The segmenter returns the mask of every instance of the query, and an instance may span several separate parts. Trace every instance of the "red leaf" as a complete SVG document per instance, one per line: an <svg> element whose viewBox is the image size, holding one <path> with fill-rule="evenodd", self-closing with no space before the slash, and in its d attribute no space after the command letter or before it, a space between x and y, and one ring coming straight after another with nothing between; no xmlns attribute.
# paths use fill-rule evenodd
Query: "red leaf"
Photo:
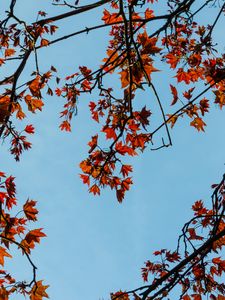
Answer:
<svg viewBox="0 0 225 300"><path fill-rule="evenodd" d="M170 84L171 91L173 95L173 99L171 105L177 104L176 103L178 100L178 95L177 90L174 86Z"/></svg>
<svg viewBox="0 0 225 300"><path fill-rule="evenodd" d="M33 125L27 125L24 130L26 133L30 134L34 134L35 130L34 132L35 128L34 129Z"/></svg>
<svg viewBox="0 0 225 300"><path fill-rule="evenodd" d="M112 139L116 140L117 136L114 129L109 127L104 127L102 130L102 132L106 133L106 138L108 139Z"/></svg>
<svg viewBox="0 0 225 300"><path fill-rule="evenodd" d="M129 172L132 172L133 170L133 169L131 165L122 165L120 173L122 173L123 177L124 177L128 176Z"/></svg>
<svg viewBox="0 0 225 300"><path fill-rule="evenodd" d="M64 130L68 132L71 132L71 126L69 122L65 120L66 121L64 121L59 125L61 126L59 126L62 131Z"/></svg>
<svg viewBox="0 0 225 300"><path fill-rule="evenodd" d="M90 186L89 192L94 194L95 196L96 194L100 195L100 191L99 187L95 184L91 187Z"/></svg>
<svg viewBox="0 0 225 300"><path fill-rule="evenodd" d="M36 215L38 214L38 210L35 208L36 202L37 201L29 200L29 198L23 206L23 209L26 216L28 220L36 221L37 219Z"/></svg>

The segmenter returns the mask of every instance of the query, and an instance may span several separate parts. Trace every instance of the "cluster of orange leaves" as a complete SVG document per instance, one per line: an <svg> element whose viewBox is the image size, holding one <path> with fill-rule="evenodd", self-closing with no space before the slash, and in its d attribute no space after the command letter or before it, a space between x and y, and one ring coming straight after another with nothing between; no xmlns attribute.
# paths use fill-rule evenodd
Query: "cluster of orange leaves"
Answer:
<svg viewBox="0 0 225 300"><path fill-rule="evenodd" d="M200 131L204 131L206 124L203 118L210 108L209 100L204 97L195 102L194 92L196 83L201 81L211 86L215 97L214 101L221 109L225 104L225 55L215 57L214 46L208 33L209 29L194 22L188 22L182 17L176 19L173 30L165 36L156 35L151 37L145 24L156 16L154 11L147 7L144 12L138 13L134 9L126 22L117 1L112 1L110 10L105 9L101 19L106 26L111 25L109 44L99 72L94 72L85 66L80 66L78 71L65 78L66 83L61 87L56 87L55 94L61 96L66 102L60 117L64 119L59 126L61 130L71 131L71 122L78 109L78 97L85 93L90 94L97 86L99 90L99 100L89 102L90 113L93 120L101 125L100 133L94 134L88 144L88 157L80 163L82 181L94 195L99 195L103 187L109 187L115 191L118 201L122 202L133 182L131 176L133 169L132 165L127 162L127 157L135 156L144 151L148 144L153 142L152 135L148 130L150 124L151 110L145 106L134 108L134 100L137 92L141 91L147 83L151 88L153 73L159 71L155 66L158 59L163 60L174 73L175 84L170 85L172 99L171 106L183 104L178 113L167 114L167 123L173 127L179 118L186 116L190 121L190 125ZM11 87L16 73L1 84L7 85L5 92L0 97L0 124L5 127L4 137L11 136L10 152L18 161L22 152L29 149L31 145L25 134L34 134L34 127L30 124L23 129L19 131L7 121L13 116L20 120L25 118L27 112L35 113L44 107L43 92L54 95L49 83L54 76L58 85L60 79L54 74L58 71L52 66L48 72L42 74L37 69L32 75L31 80L22 85L17 93ZM7 178L1 173L0 194L1 216L1 240L5 247L0 247L0 264L4 265L4 257L11 257L8 252L11 244L16 243L24 254L29 255L31 251L44 235L40 228L28 231L26 224L30 221L36 221L37 210L35 206L36 202L32 200L27 200L23 207L23 218L11 217L10 210L16 205L14 177ZM8 60L15 58L22 50L33 51L35 47L39 48L51 45L46 35L53 35L57 28L50 20L49 24L35 23L26 26L21 22L13 24L0 33L0 42L2 53L0 60L0 66L6 64ZM200 294L204 292L202 281L205 276L212 282L212 292L210 296L212 300L225 298L221 295L216 296L212 293L215 287L222 293L224 287L216 283L215 276L221 276L224 272L225 262L218 257L207 263L210 268L210 274L203 274L200 264L196 264L192 271L195 283L189 281L181 282L183 289L189 284L194 292L190 295L184 295L183 300L201 300ZM18 283L5 271L1 270L1 280L0 297L6 300L11 293L18 292L29 295L31 300L40 300L47 295L45 291L47 287L42 285L42 281L34 282L30 285ZM149 274L154 275L154 280L165 275L170 264L181 261L181 254L175 251L162 250L155 252L155 256L160 257L162 261L155 263L148 261L143 269L143 280L148 280ZM198 200L193 207L196 216L202 216L186 231L189 241L203 241L203 237L196 228L210 229L212 211L205 208L202 202ZM122 93L120 97L115 96L111 87L103 87L103 76L107 74L119 77ZM224 237L214 244L214 251L222 248L224 244ZM129 300L128 295L119 292L111 297L120 296L120 299ZM39 11L38 15L45 18L46 12ZM5 284L13 284L12 289L7 289ZM222 230L225 226L222 221L218 230ZM127 5L133 5L134 1L127 1ZM128 20L132 28L127 29ZM21 236L23 241L16 242ZM158 1L148 0L152 4Z"/></svg>
<svg viewBox="0 0 225 300"><path fill-rule="evenodd" d="M174 84L170 84L172 97L171 105L174 106L182 103L183 107L177 114L167 114L167 123L173 127L179 118L186 116L190 119L190 125L200 131L204 131L206 124L203 118L210 108L209 101L205 97L196 102L193 94L195 82L202 81L212 85L215 101L221 109L225 104L224 56L215 58L213 45L207 34L207 28L194 22L187 22L182 17L177 19L174 30L166 36L150 37L143 20L147 22L155 17L154 11L147 7L143 13L132 12L131 16L133 33L126 32L123 18L117 1L112 1L110 10L104 9L102 19L106 25L112 24L109 34L112 38L109 43L103 63L98 72L94 72L85 66L80 66L78 71L66 77L66 85L55 88L55 94L62 97L66 100L61 116L63 119L60 125L60 130L71 131L71 122L78 109L78 98L84 93L91 93L97 86L100 91L100 98L97 102L91 101L89 105L92 118L97 122L102 123L101 131L110 143L101 147L99 134L94 134L89 143L89 156L81 162L80 166L82 170L81 178L89 187L89 191L94 194L99 194L102 187L108 186L116 191L118 202L122 201L126 192L132 184L131 176L132 166L121 160L128 156L134 156L145 149L148 143L152 141L151 133L147 132L151 113L146 107L134 111L132 108L136 92L143 88L145 84L151 85L152 79L152 73L159 71L155 66L157 59L164 60L175 73L174 77L178 84L191 86L181 93ZM58 71L52 66L48 72L42 74L34 72L33 77L16 96L17 100L12 102L10 93L0 96L0 121L3 125L5 120L14 114L19 120L26 117L25 110L34 113L43 109L43 91L50 95L54 94L49 85L50 80L55 76L57 85L61 79L54 74ZM50 22L44 25L37 22L22 29L20 24L13 24L0 36L1 46L5 51L0 63L5 64L5 59L16 56L18 48L22 45L31 49L40 39L40 46L47 46L49 42L46 35L55 33L57 27ZM6 127L5 136L11 135L11 152L17 161L23 151L30 148L31 144L23 133L28 131L19 132L13 127ZM111 87L104 88L102 81L103 74L119 74L122 91L122 98L116 98ZM125 34L133 35L135 46L125 50ZM46 16L45 12L40 11L39 16ZM13 78L9 78L6 84L11 84ZM133 3L128 1L130 6ZM153 3L157 1L149 1Z"/></svg>
<svg viewBox="0 0 225 300"><path fill-rule="evenodd" d="M175 86L171 84L172 106L181 102L184 107L178 114L167 114L167 123L173 127L178 119L185 116L191 119L189 124L199 131L204 131L206 124L203 119L205 113L209 112L209 100L204 97L196 103L193 96L194 87L195 83L201 80L212 85L216 97L215 102L222 108L225 103L224 91L225 87L225 80L221 79L224 75L224 57L210 57L213 52L212 45L208 42L206 48L206 29L194 23L190 24L181 19L176 21L176 32L169 34L161 40L157 37L149 37L146 29L142 25L142 32L138 32L135 42L139 51L139 55L131 48L128 62L127 53L122 46L124 42L125 27L118 5L111 5L116 12L104 10L102 19L105 24L112 24L110 33L111 38L107 51L107 57L103 59L103 64L100 68L107 74L119 73L123 94L121 99L113 97L113 88L104 88L100 87L100 98L97 102L91 101L89 105L92 119L103 124L101 130L110 144L102 146L99 142L100 138L98 133L92 136L88 144L90 148L88 158L82 161L80 165L83 174L80 175L83 183L88 185L89 191L95 195L100 193L102 187L108 186L116 191L117 198L120 203L123 199L126 191L130 188L132 181L130 174L132 167L122 161L122 156L134 156L138 154L138 150L143 151L152 139L151 134L147 132L147 125L149 124L150 110L145 107L138 111L131 111L131 105L135 97L135 92L142 87L146 82L151 84L151 73L158 71L153 64L157 55L167 63L175 72L175 78L178 84L193 85L181 95ZM84 68L89 72L78 72L66 78L69 82L64 87L56 90L57 95L67 99L64 110L60 115L66 118L60 126L62 130L71 131L71 118L77 110L77 100L81 93L91 93L96 84L96 78L88 67L79 67ZM133 32L140 26L141 15L134 12L131 19L137 21L133 23ZM154 18L154 12L147 8L144 14L145 19ZM178 66L185 63L185 67ZM168 53L165 54L165 45Z"/></svg>
<svg viewBox="0 0 225 300"><path fill-rule="evenodd" d="M8 177L2 172L0 172L0 225L1 231L0 236L0 240L4 247L0 245L0 263L2 267L5 267L5 257L12 258L12 256L9 252L12 245L16 245L21 253L28 256L35 247L37 242L38 244L41 238L47 236L42 232L42 228L29 230L29 222L36 222L38 211L36 207L36 201L28 199L24 204L21 211L14 216L11 211L18 205L16 197L16 187L12 176ZM18 292L29 296L31 300L41 300L45 297L49 297L45 291L48 286L42 285L42 281L36 281L33 279L30 283L22 282L18 282L4 269L0 269L0 299L7 300L10 295Z"/></svg>
<svg viewBox="0 0 225 300"><path fill-rule="evenodd" d="M193 218L183 226L182 234L178 241L178 246L176 250L172 251L165 249L156 251L152 254L157 258L154 262L147 260L142 270L143 281L147 282L146 289L157 283L161 279L165 278L162 282L161 288L166 287L156 299L161 299L168 296L170 291L169 284L177 280L177 284L181 287L181 300L203 300L206 295L209 300L225 300L225 285L223 280L225 273L225 260L221 258L220 254L222 254L225 248L225 240L224 236L212 243L206 255L202 251L188 262L172 273L169 272L181 262L186 259L199 248L211 237L220 215L221 219L218 224L216 234L225 230L225 222L223 213L225 208L225 200L224 195L225 187L224 182L219 185L213 185L214 190L218 189L217 191L219 195L215 202L214 209L208 209L201 200L196 201L192 207L194 214ZM134 292L121 291L111 294L111 300L119 299L128 300L132 299L139 300L143 298L138 294L138 289ZM154 288L151 292L157 293L158 289ZM182 240L184 241L181 247Z"/></svg>

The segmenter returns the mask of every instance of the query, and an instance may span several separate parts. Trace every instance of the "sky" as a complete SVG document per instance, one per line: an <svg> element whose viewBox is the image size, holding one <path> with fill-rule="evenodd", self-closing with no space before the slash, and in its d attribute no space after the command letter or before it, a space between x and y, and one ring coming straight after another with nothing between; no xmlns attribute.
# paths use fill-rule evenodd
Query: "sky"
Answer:
<svg viewBox="0 0 225 300"><path fill-rule="evenodd" d="M74 119L72 134L59 131L59 113L62 109L63 100L57 97L46 97L43 112L28 116L27 123L33 123L37 132L31 139L34 148L23 154L20 162L16 163L8 151L7 143L2 145L1 154L1 170L16 177L18 197L21 206L28 197L38 201L39 220L35 227L43 227L47 236L35 249L32 256L35 263L38 267L38 279L43 279L45 284L50 284L48 291L50 299L87 300L109 299L110 292L133 289L143 284L141 277L141 268L146 260L153 259L152 252L161 248L174 249L182 226L191 217L191 207L195 200L203 199L210 204L211 184L219 182L224 172L225 126L224 112L212 104L212 112L205 118L207 125L205 133L199 133L188 124L188 120L181 120L171 133L174 146L157 151L146 150L143 154L130 160L134 167L133 180L134 184L122 204L118 203L114 193L109 190L104 190L100 197L91 196L79 178L79 162L87 156L87 143L98 128L90 119L87 102L97 99L95 94L79 99L78 114ZM79 65L98 66L105 53L107 42L107 31L103 30L87 35L83 35L41 50L39 54L40 67L44 72L53 64L63 77L76 71ZM32 20L37 10L50 9L52 16L59 8L49 7L50 1L26 0L17 0L16 12L21 16L25 16L26 20ZM72 32L95 23L101 10L85 14L85 25L83 16L59 23L59 35L64 31ZM30 280L31 271L24 257L18 255L11 261L7 260L8 265L17 278ZM152 77L167 108L170 103L168 81L168 76L159 72ZM140 105L146 105L153 110L157 109L151 94L147 92L137 97ZM157 110L152 117L152 127L160 124ZM215 34L219 39L224 23L220 23ZM24 75L24 79L32 70L32 59ZM3 6L6 7L10 1L2 0ZM159 138L166 134L159 132ZM6 73L12 70L2 70ZM115 81L115 87L120 88ZM20 299L17 295L13 299Z"/></svg>

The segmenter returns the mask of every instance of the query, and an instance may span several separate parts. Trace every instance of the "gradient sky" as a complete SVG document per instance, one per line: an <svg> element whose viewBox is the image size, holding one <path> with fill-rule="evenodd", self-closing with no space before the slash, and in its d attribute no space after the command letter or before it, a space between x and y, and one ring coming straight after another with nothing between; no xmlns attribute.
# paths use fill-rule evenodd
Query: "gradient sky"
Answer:
<svg viewBox="0 0 225 300"><path fill-rule="evenodd" d="M207 125L205 133L199 133L188 125L188 120L181 120L172 131L173 147L156 151L147 150L141 155L129 161L134 165L133 185L122 205L118 204L114 193L108 190L103 191L100 197L92 197L79 179L79 162L86 156L88 139L98 130L96 126L90 119L90 114L87 108L88 101L97 99L95 94L79 99L78 113L73 122L73 132L70 134L59 131L59 113L62 109L63 100L56 97L46 97L44 112L29 116L25 123L35 125L36 133L31 139L34 147L22 156L21 162L16 163L7 151L9 145L3 144L1 154L1 170L16 177L19 203L23 204L28 197L38 201L39 221L36 227L43 227L47 236L33 252L33 259L38 268L38 279L44 279L44 284L50 284L48 291L50 298L56 300L87 300L108 299L111 291L132 289L143 284L140 270L146 260L152 259L152 251L164 248L174 248L181 228L191 215L191 206L195 200L204 199L210 203L210 184L220 181L224 170L225 157L224 159L225 139L224 133L225 123L224 112L212 104L212 112L205 118ZM107 30L102 30L97 32L77 37L56 45L40 50L39 57L41 69L45 71L53 64L63 77L76 71L78 65L98 66L105 53L107 42ZM25 16L26 20L33 20L37 10L47 10L50 1L18 0L16 10L21 17ZM70 33L94 23L99 18L98 11L81 17L57 23L57 25L65 28L59 30L59 35L65 30ZM159 72L152 77L167 108L171 101L168 85L168 76ZM152 117L150 130L160 123L159 115L152 94L147 92L138 97L140 107L146 105L155 112ZM24 258L18 255L9 266L19 279L29 278L30 270ZM220 23L215 34L219 38L224 24ZM33 70L30 64L26 70L24 78ZM0 0L5 8L10 1ZM58 8L51 8L51 16ZM211 17L216 10L212 8ZM89 21L84 26L84 19ZM165 134L160 132L158 138ZM21 298L15 295L16 300Z"/></svg>

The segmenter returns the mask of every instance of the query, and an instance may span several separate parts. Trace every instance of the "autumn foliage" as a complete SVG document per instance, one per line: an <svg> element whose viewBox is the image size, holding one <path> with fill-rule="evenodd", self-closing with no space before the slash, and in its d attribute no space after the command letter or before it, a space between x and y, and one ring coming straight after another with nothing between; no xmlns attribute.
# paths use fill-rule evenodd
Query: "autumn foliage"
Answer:
<svg viewBox="0 0 225 300"><path fill-rule="evenodd" d="M170 131L176 125L185 122L198 132L204 132L206 125L205 117L213 104L222 110L225 105L225 55L213 39L213 33L219 19L224 17L225 7L224 1L167 0L103 0L86 5L58 0L52 0L52 4L58 8L58 14L53 16L50 11L46 12L40 7L35 20L29 23L17 17L16 10L17 0L11 0L9 7L0 23L0 45L1 49L0 64L2 68L13 63L14 70L0 81L0 138L9 143L10 152L17 161L21 159L21 154L32 147L28 137L36 132L31 120L31 115L43 111L46 97L58 97L65 102L60 113L60 130L70 132L79 107L78 103L82 96L96 93L98 97L90 97L89 107L90 116L99 128L87 142L88 152L80 164L80 177L90 193L100 196L102 188L109 188L115 192L117 200L122 203L133 182L131 158L140 155L148 146L154 150L172 146ZM168 298L174 287L180 286L179 300L201 300L206 295L212 300L225 300L225 284L219 279L224 277L225 261L222 257L225 243L225 225L224 216L225 204L224 193L224 177L221 182L213 187L212 203L206 206L202 200L196 201L192 207L194 215L192 219L184 225L175 250L162 249L154 253L155 260L146 262L142 270L142 276L147 285L128 292L120 291L111 294L111 299L136 300ZM28 199L16 216L11 212L21 205L17 204L14 177L0 173L0 214L1 230L0 263L4 268L4 259L11 259L10 248L13 244L26 256L32 270L33 275L29 283L17 282L5 269L0 271L0 299L7 299L13 292L29 296L31 300L41 300L49 295L46 292L47 286L36 280L36 267L31 260L30 253L45 235L41 228L29 230L29 223L37 221L36 201ZM45 70L40 70L38 52L40 48L49 47L64 40L83 33L90 33L101 28L108 28L108 45L104 56L95 70L87 66L78 66L72 74L62 75L57 70L58 66L49 65ZM98 24L73 33L67 33L62 36L56 36L59 20L66 20L100 7L102 11L98 16ZM154 73L169 73L170 81L167 87L169 99L161 99L159 90L161 84L154 81ZM209 11L214 4L217 13L212 24L205 24L199 16L201 12ZM152 102L156 102L159 108L158 127L151 128ZM23 82L21 78L26 66L32 57L34 62L32 73ZM145 99L145 93L148 88L152 92L151 101L147 98L143 106L137 103L140 96ZM105 82L105 78L116 78L120 86L119 90ZM155 143L155 137L162 128L164 132L161 144ZM62 6L68 12L61 13ZM164 64L163 71L159 66Z"/></svg>
<svg viewBox="0 0 225 300"><path fill-rule="evenodd" d="M20 293L29 296L31 300L39 300L43 297L48 297L45 290L48 286L43 286L41 281L36 281L36 270L37 268L32 261L30 255L37 243L39 243L41 238L47 236L42 232L42 228L34 229L30 230L28 225L32 222L36 222L37 220L38 211L36 207L36 201L28 199L27 200L19 211L16 195L15 178L11 176L7 177L4 172L0 172L0 204L1 226L1 231L0 238L2 246L0 246L0 263L3 269L1 269L0 290L0 299L8 299L9 296L14 293ZM5 258L13 258L9 252L13 245L16 245L19 251L26 256L27 260L30 265L33 274L29 283L23 282L17 282L15 278L5 269ZM14 215L12 212L16 206L18 212Z"/></svg>

